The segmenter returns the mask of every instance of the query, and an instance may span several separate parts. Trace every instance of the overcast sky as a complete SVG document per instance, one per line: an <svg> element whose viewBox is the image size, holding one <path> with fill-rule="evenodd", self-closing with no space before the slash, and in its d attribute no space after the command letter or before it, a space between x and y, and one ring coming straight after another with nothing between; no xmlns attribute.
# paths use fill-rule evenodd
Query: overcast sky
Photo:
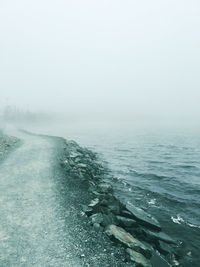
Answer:
<svg viewBox="0 0 200 267"><path fill-rule="evenodd" d="M200 0L194 0L103 0L99 1L95 0L0 0L0 106L8 103L33 110L70 111L82 114L86 112L101 112L109 114L128 114L132 116L171 116L196 117L200 116Z"/></svg>

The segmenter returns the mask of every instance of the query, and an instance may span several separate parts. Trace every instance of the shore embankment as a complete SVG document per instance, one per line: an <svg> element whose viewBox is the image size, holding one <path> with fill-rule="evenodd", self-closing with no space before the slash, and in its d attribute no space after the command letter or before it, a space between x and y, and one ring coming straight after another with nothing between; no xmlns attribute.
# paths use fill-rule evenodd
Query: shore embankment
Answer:
<svg viewBox="0 0 200 267"><path fill-rule="evenodd" d="M5 153L9 153L10 149L21 142L23 143L1 164L1 191L2 197L1 214L3 214L1 224L5 238L0 242L5 251L1 260L1 266L24 266L23 264L34 266L39 264L51 266L87 266L96 267L103 266L107 267L138 266L151 266L156 267L175 266L179 264L179 259L177 242L169 236L162 232L162 225L151 215L129 202L122 202L115 195L115 189L108 183L110 172L100 161L97 154L86 148L80 147L75 141L67 141L63 138L30 134L22 131L18 136L23 142L11 137L2 136L4 140ZM9 251L6 248L11 244Z"/></svg>
<svg viewBox="0 0 200 267"><path fill-rule="evenodd" d="M167 266L179 266L178 242L162 231L162 227L156 218L155 218L140 208L135 206L131 202L122 203L115 195L113 187L107 182L109 174L109 170L100 163L98 159L98 155L87 149L80 147L75 141L65 141L63 156L60 163L66 174L68 183L74 183L73 192L77 190L82 199L80 205L80 209L83 216L87 217L92 229L104 236L110 238L113 247L121 249L125 254L123 261L131 263L135 266L152 266L156 267Z"/></svg>

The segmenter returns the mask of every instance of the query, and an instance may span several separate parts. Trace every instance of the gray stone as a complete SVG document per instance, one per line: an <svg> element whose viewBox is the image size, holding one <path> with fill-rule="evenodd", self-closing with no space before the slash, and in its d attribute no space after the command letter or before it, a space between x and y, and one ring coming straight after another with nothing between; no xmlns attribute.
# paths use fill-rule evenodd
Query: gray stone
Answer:
<svg viewBox="0 0 200 267"><path fill-rule="evenodd" d="M113 188L112 188L111 184L105 183L100 183L98 186L98 191L101 193L108 193L113 192Z"/></svg>
<svg viewBox="0 0 200 267"><path fill-rule="evenodd" d="M100 224L98 223L94 223L93 226L95 230L99 231L100 229Z"/></svg>
<svg viewBox="0 0 200 267"><path fill-rule="evenodd" d="M145 258L143 255L129 248L126 249L126 250L129 256L130 260L134 262L136 265L137 266L148 267L152 267L150 260Z"/></svg>
<svg viewBox="0 0 200 267"><path fill-rule="evenodd" d="M82 205L83 209L83 213L84 211L86 215L90 216L92 214L93 210L92 208L85 205Z"/></svg>
<svg viewBox="0 0 200 267"><path fill-rule="evenodd" d="M79 168L87 168L87 165L83 163L78 163L77 166Z"/></svg>
<svg viewBox="0 0 200 267"><path fill-rule="evenodd" d="M98 203L99 205L99 200L100 199L96 198L92 200L88 206L91 207L95 207Z"/></svg>
<svg viewBox="0 0 200 267"><path fill-rule="evenodd" d="M176 241L171 238L171 237L166 234L162 232L155 232L145 229L142 230L146 233L146 235L153 239L157 239L165 242L171 244L176 244Z"/></svg>
<svg viewBox="0 0 200 267"><path fill-rule="evenodd" d="M126 217L128 217L128 218L132 216L132 213L126 210L122 209L121 214Z"/></svg>
<svg viewBox="0 0 200 267"><path fill-rule="evenodd" d="M103 214L103 220L102 225L105 227L111 224L116 224L117 223L117 219L116 219L115 215L114 215L111 213L107 214Z"/></svg>
<svg viewBox="0 0 200 267"><path fill-rule="evenodd" d="M72 159L77 157L81 155L80 154L75 152L73 152L69 155L70 159L71 157Z"/></svg>
<svg viewBox="0 0 200 267"><path fill-rule="evenodd" d="M115 237L113 238L119 241L126 246L133 249L138 252L141 253L148 258L152 257L151 256L151 248L146 246L142 242L138 240L129 233L124 230L124 229L113 224L107 227L106 232L110 237Z"/></svg>
<svg viewBox="0 0 200 267"><path fill-rule="evenodd" d="M163 255L167 255L171 253L172 252L172 248L167 244L164 242L160 240L158 241L158 245L159 247L158 248L159 252L163 254Z"/></svg>
<svg viewBox="0 0 200 267"><path fill-rule="evenodd" d="M117 218L119 225L126 227L136 226L135 225L137 224L135 220L121 216L117 216Z"/></svg>
<svg viewBox="0 0 200 267"><path fill-rule="evenodd" d="M147 227L157 230L161 231L161 227L159 223L154 217L147 213L143 210L140 208L134 206L128 203L126 205L126 209L130 212L131 212L133 218L137 220L141 225L145 225Z"/></svg>
<svg viewBox="0 0 200 267"><path fill-rule="evenodd" d="M155 251L154 251L152 256L151 261L153 267L172 267L172 265L167 262L160 254L159 252Z"/></svg>
<svg viewBox="0 0 200 267"><path fill-rule="evenodd" d="M78 157L76 157L74 161L76 163L78 163L82 160Z"/></svg>
<svg viewBox="0 0 200 267"><path fill-rule="evenodd" d="M90 217L92 221L93 225L95 223L101 224L103 221L103 217L101 213L98 213L94 214Z"/></svg>
<svg viewBox="0 0 200 267"><path fill-rule="evenodd" d="M110 211L117 215L120 215L121 211L121 207L122 209L120 201L116 198L117 197L112 196L111 197L108 201L108 207Z"/></svg>
<svg viewBox="0 0 200 267"><path fill-rule="evenodd" d="M100 204L104 206L108 206L108 200L104 199L102 199L100 203Z"/></svg>

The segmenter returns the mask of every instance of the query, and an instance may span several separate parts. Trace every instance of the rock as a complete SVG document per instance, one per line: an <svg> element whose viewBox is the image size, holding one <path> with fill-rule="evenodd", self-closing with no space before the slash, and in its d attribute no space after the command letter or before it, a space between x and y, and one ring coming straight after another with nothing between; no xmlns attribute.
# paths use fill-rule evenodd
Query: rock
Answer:
<svg viewBox="0 0 200 267"><path fill-rule="evenodd" d="M80 154L75 152L73 152L68 156L73 159L79 156L80 156Z"/></svg>
<svg viewBox="0 0 200 267"><path fill-rule="evenodd" d="M136 266L138 265L144 267L152 267L150 260L146 259L143 255L131 249L127 248L126 251L128 253L130 260L134 262L136 265Z"/></svg>
<svg viewBox="0 0 200 267"><path fill-rule="evenodd" d="M160 231L161 229L161 227L158 221L153 217L140 208L134 206L128 203L126 205L126 209L130 212L131 212L133 218L139 222L140 224L153 229Z"/></svg>
<svg viewBox="0 0 200 267"><path fill-rule="evenodd" d="M117 215L120 215L122 207L122 205L120 201L114 196L111 196L108 200L108 207L110 211Z"/></svg>
<svg viewBox="0 0 200 267"><path fill-rule="evenodd" d="M82 205L83 209L83 213L84 211L86 215L89 216L92 214L93 210L92 208L85 205Z"/></svg>
<svg viewBox="0 0 200 267"><path fill-rule="evenodd" d="M172 248L167 244L164 242L160 240L158 242L158 248L159 252L163 254L163 255L167 255L171 253L172 252Z"/></svg>
<svg viewBox="0 0 200 267"><path fill-rule="evenodd" d="M171 237L166 234L162 232L155 232L145 229L143 229L144 233L152 239L157 239L165 242L171 244L176 244L176 241L171 238Z"/></svg>
<svg viewBox="0 0 200 267"><path fill-rule="evenodd" d="M94 215L90 216L91 219L93 224L96 223L101 224L103 221L103 215L100 213L95 213L97 214L92 214Z"/></svg>
<svg viewBox="0 0 200 267"><path fill-rule="evenodd" d="M90 204L87 206L92 207L93 207L97 205L98 203L99 205L99 199L98 198L94 198L96 199L92 200Z"/></svg>
<svg viewBox="0 0 200 267"><path fill-rule="evenodd" d="M102 225L105 227L111 224L116 224L117 222L116 216L111 213L107 214L103 214L103 220Z"/></svg>
<svg viewBox="0 0 200 267"><path fill-rule="evenodd" d="M77 166L79 168L87 168L87 165L82 163L78 163Z"/></svg>
<svg viewBox="0 0 200 267"><path fill-rule="evenodd" d="M152 257L151 256L151 249L135 238L129 233L124 230L124 229L113 224L107 227L106 232L110 237L115 237L113 238L119 241L126 246L133 249L138 252L142 253L144 255L148 258Z"/></svg>
<svg viewBox="0 0 200 267"><path fill-rule="evenodd" d="M74 160L75 163L78 163L82 160L78 157L76 157Z"/></svg>
<svg viewBox="0 0 200 267"><path fill-rule="evenodd" d="M108 204L108 200L104 199L102 199L100 203L100 205L104 206L108 206L109 202Z"/></svg>
<svg viewBox="0 0 200 267"><path fill-rule="evenodd" d="M113 188L112 188L111 184L105 183L100 183L98 186L98 190L97 188L98 192L103 193L109 193L113 192Z"/></svg>
<svg viewBox="0 0 200 267"><path fill-rule="evenodd" d="M93 226L95 230L99 231L100 229L100 224L98 223L94 223Z"/></svg>
<svg viewBox="0 0 200 267"><path fill-rule="evenodd" d="M117 218L119 225L126 227L136 226L135 225L137 224L135 220L121 216L117 216Z"/></svg>
<svg viewBox="0 0 200 267"><path fill-rule="evenodd" d="M89 191L93 193L94 196L100 196L100 193L93 189L95 188L91 187L94 185L91 186L90 185ZM91 181L89 181L89 184L91 185Z"/></svg>
<svg viewBox="0 0 200 267"><path fill-rule="evenodd" d="M172 265L167 262L160 254L159 252L155 251L154 251L152 256L151 261L153 267L172 267Z"/></svg>
<svg viewBox="0 0 200 267"><path fill-rule="evenodd" d="M132 216L132 213L126 210L122 209L121 214L126 217L128 217L128 218Z"/></svg>

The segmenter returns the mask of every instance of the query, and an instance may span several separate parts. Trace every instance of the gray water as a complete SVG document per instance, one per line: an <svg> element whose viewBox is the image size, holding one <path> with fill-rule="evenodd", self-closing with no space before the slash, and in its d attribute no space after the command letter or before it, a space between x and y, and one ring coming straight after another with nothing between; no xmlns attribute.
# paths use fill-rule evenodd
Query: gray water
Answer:
<svg viewBox="0 0 200 267"><path fill-rule="evenodd" d="M200 228L200 144L200 140L198 132L185 130L155 129L127 127L110 127L109 125L102 127L98 126L92 127L85 127L78 125L59 125L46 129L40 130L40 132L62 136L66 138L75 140L81 145L86 146L99 153L100 157L110 168L114 177L111 181L115 188L116 192L123 201L130 201L136 204L155 216L160 221L164 231L177 240L180 247L181 262L181 266L199 266Z"/></svg>

